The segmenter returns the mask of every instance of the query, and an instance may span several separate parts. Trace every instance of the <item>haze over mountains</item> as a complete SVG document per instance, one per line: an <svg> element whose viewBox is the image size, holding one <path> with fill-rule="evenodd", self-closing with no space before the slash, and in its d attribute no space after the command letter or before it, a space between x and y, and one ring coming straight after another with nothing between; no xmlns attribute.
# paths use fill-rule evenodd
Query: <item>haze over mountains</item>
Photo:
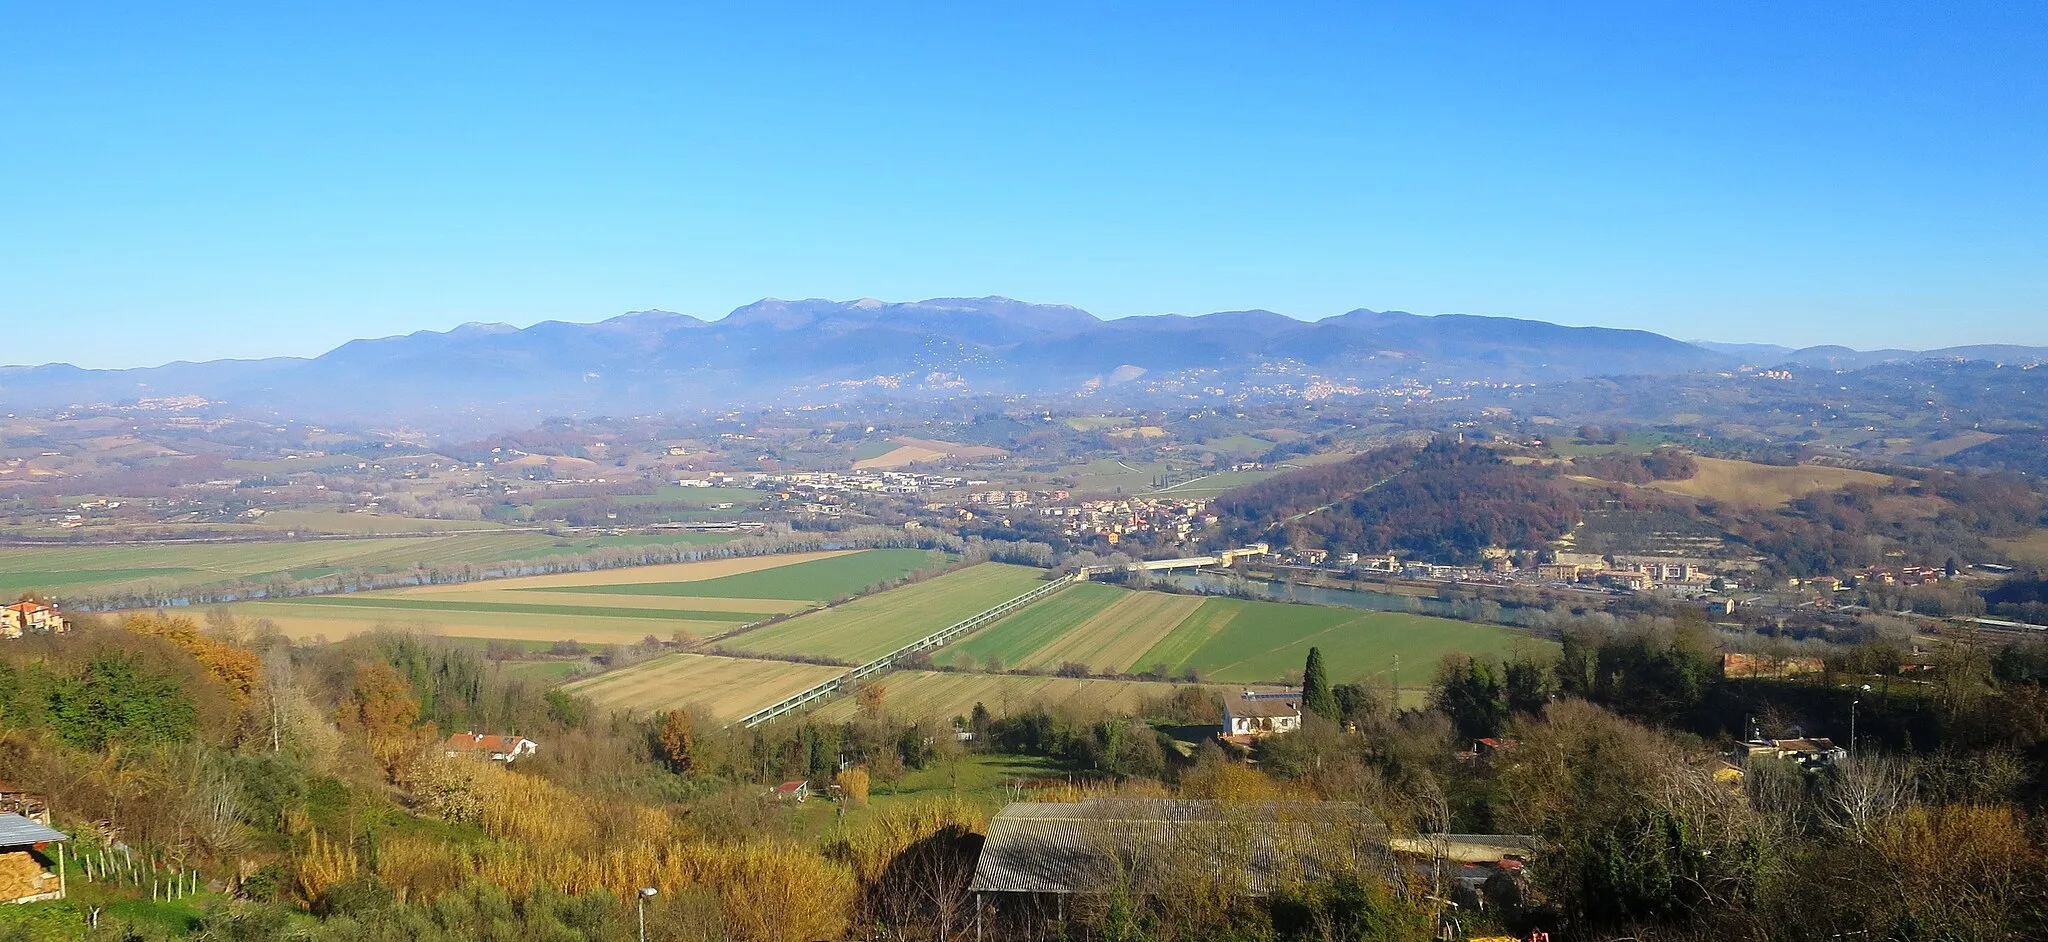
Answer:
<svg viewBox="0 0 2048 942"><path fill-rule="evenodd" d="M538 415L631 414L729 404L841 402L864 396L940 395L964 392L1062 394L1132 383L1129 392L1245 388L1321 381L1370 385L1407 381L1549 382L1597 375L1658 374L1782 364L1841 369L1930 355L2027 362L2048 361L2048 348L1977 346L1925 352L1684 342L1646 331L1561 326L1538 321L1453 314L1426 316L1362 309L1312 322L1261 310L1101 319L1079 308L991 297L905 302L765 299L714 321L663 311L636 312L596 323L545 322L523 329L501 324L467 324L452 330L352 341L318 357L214 361L125 370L86 370L62 364L0 368L0 404L17 411L190 395L225 403L237 412L320 421L371 419L427 425L520 420Z"/></svg>

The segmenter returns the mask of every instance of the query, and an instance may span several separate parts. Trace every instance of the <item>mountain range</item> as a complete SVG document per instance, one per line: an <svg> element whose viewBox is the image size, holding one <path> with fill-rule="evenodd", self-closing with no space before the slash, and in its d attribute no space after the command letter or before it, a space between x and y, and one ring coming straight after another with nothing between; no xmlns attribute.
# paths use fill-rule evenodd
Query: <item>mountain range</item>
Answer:
<svg viewBox="0 0 2048 942"><path fill-rule="evenodd" d="M446 331L352 341L318 357L182 362L141 369L87 370L63 364L0 368L0 406L29 411L183 396L204 397L245 415L262 414L312 421L377 420L428 427L516 422L544 415L635 414L721 405L844 401L864 395L949 395L964 392L1052 394L1081 392L1119 383L1188 390L1326 381L1367 385L1406 381L1549 382L1598 375L1678 373L1780 363L1841 369L1922 355L2048 361L2048 348L1968 347L1921 352L1682 342L1656 333L1457 314L1428 316L1361 309L1311 322L1263 310L1101 319L1079 308L992 297L904 302L764 299L713 321L662 311L635 312L596 323L469 324Z"/></svg>

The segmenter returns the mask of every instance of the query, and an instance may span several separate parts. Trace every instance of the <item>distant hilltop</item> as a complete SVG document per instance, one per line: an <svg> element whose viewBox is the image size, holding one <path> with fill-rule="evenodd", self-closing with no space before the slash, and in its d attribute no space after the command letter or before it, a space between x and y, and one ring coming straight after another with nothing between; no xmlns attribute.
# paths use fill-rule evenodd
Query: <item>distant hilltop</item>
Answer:
<svg viewBox="0 0 2048 942"><path fill-rule="evenodd" d="M87 370L65 365L0 368L0 403L10 409L49 410L85 403L208 401L236 410L314 421L369 419L427 426L750 403L842 402L850 396L955 396L968 393L1181 396L1286 389L1345 395L1391 383L1539 383L1595 376L1658 374L1789 364L1840 368L1919 356L2048 361L2048 348L1993 346L1914 352L1684 342L1646 331L1562 326L1540 321L1458 314L1428 316L1360 309L1310 322L1263 310L1101 319L1077 307L986 297L897 302L763 299L713 321L666 311L638 311L595 323L545 322L524 328L489 323L350 342L318 357L214 361L125 370Z"/></svg>

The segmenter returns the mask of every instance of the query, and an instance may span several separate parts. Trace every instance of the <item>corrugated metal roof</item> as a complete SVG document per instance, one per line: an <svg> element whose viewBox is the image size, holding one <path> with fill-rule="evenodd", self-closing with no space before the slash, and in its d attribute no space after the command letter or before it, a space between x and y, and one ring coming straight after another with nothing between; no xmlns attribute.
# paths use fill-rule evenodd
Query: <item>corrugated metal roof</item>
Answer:
<svg viewBox="0 0 2048 942"><path fill-rule="evenodd" d="M65 841L71 839L67 835L17 814L0 815L0 846L20 846L53 841Z"/></svg>

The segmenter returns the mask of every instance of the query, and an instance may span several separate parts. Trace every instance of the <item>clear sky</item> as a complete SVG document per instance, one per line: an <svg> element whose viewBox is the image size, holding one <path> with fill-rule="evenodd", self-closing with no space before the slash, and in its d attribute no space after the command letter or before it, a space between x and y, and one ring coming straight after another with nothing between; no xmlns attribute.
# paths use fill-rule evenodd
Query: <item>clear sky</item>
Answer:
<svg viewBox="0 0 2048 942"><path fill-rule="evenodd" d="M711 317L763 296L906 299L993 294L1083 306L1103 316L1263 307L1310 319L1359 307L1504 315L1655 330L1683 338L1920 347L1995 341L2048 344L2048 3L1356 3L716 4L494 3L38 4L0 0L0 362L129 366L183 358L315 354L348 339L485 321L591 320L653 307Z"/></svg>

